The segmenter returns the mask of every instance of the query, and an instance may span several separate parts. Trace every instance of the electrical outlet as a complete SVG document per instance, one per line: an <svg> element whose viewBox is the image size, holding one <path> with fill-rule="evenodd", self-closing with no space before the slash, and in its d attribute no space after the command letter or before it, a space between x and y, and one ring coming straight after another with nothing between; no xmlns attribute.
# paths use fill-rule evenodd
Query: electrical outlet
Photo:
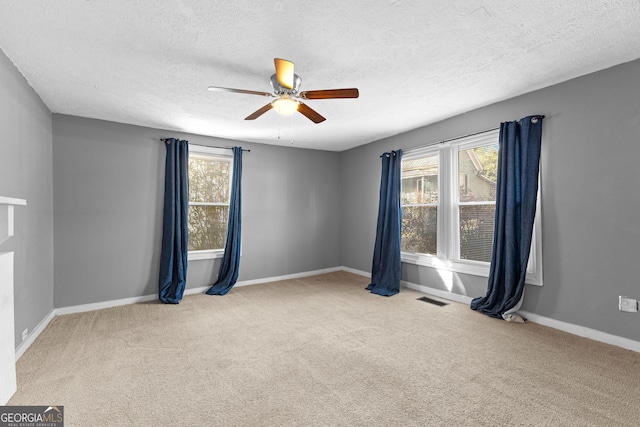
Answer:
<svg viewBox="0 0 640 427"><path fill-rule="evenodd" d="M28 334L28 328L26 328L22 333L22 339L23 341L27 338Z"/></svg>
<svg viewBox="0 0 640 427"><path fill-rule="evenodd" d="M638 310L638 301L635 299L629 298L625 296L619 296L619 310L625 312L637 312Z"/></svg>

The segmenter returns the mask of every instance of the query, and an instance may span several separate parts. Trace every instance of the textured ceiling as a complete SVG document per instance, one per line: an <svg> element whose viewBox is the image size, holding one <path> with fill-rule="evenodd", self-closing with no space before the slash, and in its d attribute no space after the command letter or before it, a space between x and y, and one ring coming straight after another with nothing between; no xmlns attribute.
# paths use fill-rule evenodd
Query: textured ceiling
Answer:
<svg viewBox="0 0 640 427"><path fill-rule="evenodd" d="M340 151L441 120L463 112L640 57L640 3L636 0L585 1L419 0L310 1L306 0L0 0L0 46L52 112L261 143ZM293 61L302 82L301 90L359 87L360 99L306 101L328 120L316 125L300 114L280 116L273 109L253 122L243 119L269 100L260 96L206 91L210 85L270 92L274 56Z"/></svg>

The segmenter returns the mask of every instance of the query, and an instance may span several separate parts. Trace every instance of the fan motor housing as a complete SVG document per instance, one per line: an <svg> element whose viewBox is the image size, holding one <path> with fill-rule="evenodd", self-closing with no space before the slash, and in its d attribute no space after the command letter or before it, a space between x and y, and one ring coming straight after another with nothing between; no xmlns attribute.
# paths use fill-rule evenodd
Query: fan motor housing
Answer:
<svg viewBox="0 0 640 427"><path fill-rule="evenodd" d="M271 85L274 91L274 94L279 96L285 94L292 95L296 96L299 92L299 90L301 83L301 78L296 74L294 74L294 80L292 89L287 88L281 85L278 80L276 74L273 74L270 79Z"/></svg>

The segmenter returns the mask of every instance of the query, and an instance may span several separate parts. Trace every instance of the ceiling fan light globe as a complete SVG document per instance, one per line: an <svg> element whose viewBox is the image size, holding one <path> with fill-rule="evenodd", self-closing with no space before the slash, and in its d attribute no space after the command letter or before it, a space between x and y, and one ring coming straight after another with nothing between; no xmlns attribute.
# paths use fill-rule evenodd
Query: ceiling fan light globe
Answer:
<svg viewBox="0 0 640 427"><path fill-rule="evenodd" d="M285 115L290 115L294 113L298 110L298 102L292 99L288 98L281 98L276 100L272 104L273 108L280 114Z"/></svg>

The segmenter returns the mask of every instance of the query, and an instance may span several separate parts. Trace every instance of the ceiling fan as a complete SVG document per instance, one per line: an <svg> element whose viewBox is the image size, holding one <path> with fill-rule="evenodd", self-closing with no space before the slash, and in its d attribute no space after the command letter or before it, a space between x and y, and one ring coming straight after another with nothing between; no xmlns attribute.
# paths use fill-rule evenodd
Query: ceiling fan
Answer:
<svg viewBox="0 0 640 427"><path fill-rule="evenodd" d="M294 73L294 64L290 61L278 58L274 58L276 73L271 76L270 81L274 93L211 86L207 87L209 91L222 91L264 96L276 98L275 100L267 104L245 118L245 120L254 120L272 108L282 114L292 114L298 111L315 123L322 123L325 118L303 102L303 100L329 99L352 98L358 98L359 92L357 88L299 91L302 79Z"/></svg>

